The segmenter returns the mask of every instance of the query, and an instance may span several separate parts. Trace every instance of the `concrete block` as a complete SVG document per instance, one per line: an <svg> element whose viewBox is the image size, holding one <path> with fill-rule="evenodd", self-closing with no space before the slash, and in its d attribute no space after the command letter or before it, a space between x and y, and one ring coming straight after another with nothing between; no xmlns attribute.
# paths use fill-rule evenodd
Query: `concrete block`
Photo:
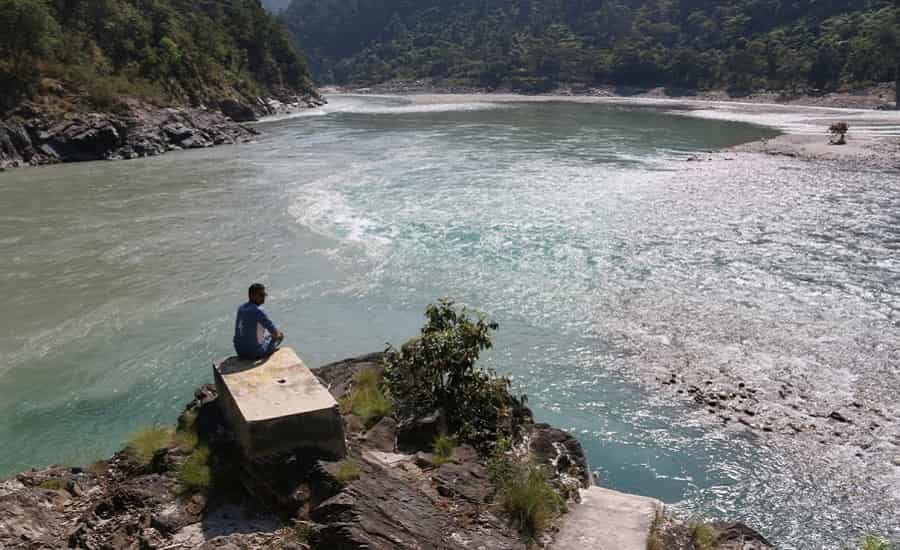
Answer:
<svg viewBox="0 0 900 550"><path fill-rule="evenodd" d="M214 363L214 374L220 406L227 421L244 451L251 458L258 458L292 450L306 450L318 457L337 459L344 457L347 453L342 421L337 402L291 348L282 348L268 358L256 361L247 361L234 357Z"/></svg>

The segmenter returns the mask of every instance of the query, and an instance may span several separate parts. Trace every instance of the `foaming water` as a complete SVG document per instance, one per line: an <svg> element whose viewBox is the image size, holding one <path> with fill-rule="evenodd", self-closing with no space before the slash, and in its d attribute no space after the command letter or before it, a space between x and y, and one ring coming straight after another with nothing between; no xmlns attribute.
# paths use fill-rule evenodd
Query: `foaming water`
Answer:
<svg viewBox="0 0 900 550"><path fill-rule="evenodd" d="M611 105L413 105L402 99L337 97L321 115L269 120L258 143L129 162L83 164L0 174L0 257L6 266L0 284L13 315L0 320L0 441L0 472L62 460L86 462L115 451L129 432L150 422L171 422L196 385L210 379L209 359L227 354L233 312L248 282L259 278L271 286L270 310L308 363L316 365L401 342L418 331L425 304L446 295L490 313L502 326L486 364L513 377L540 419L571 430L581 438L603 485L659 497L682 513L746 520L786 548L842 548L866 532L892 533L900 510L897 415L900 265L897 260L897 175L783 159L728 154L710 162L683 162L698 153L774 134L758 126L672 115L656 109ZM856 442L822 447L817 440L758 434L721 422L654 383L655 374L686 363L702 371L731 373L753 385L790 379L826 411L855 399L882 408L885 418L864 453Z"/></svg>

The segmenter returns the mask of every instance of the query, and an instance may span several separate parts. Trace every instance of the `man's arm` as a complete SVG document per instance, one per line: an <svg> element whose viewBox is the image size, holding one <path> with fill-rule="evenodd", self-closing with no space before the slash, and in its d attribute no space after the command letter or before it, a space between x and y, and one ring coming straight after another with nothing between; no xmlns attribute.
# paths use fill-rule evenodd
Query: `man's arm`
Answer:
<svg viewBox="0 0 900 550"><path fill-rule="evenodd" d="M274 336L280 334L276 326L267 315L261 308L257 308L258 316L257 320L268 332Z"/></svg>

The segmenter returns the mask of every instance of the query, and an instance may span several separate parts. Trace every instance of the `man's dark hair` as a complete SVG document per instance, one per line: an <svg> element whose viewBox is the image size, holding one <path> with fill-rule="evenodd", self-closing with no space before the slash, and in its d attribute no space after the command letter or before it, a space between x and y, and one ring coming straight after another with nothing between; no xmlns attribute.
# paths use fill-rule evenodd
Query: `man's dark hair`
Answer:
<svg viewBox="0 0 900 550"><path fill-rule="evenodd" d="M248 296L252 297L252 296L258 292L261 292L265 290L265 286L262 284L258 283L254 283L249 287L248 292Z"/></svg>

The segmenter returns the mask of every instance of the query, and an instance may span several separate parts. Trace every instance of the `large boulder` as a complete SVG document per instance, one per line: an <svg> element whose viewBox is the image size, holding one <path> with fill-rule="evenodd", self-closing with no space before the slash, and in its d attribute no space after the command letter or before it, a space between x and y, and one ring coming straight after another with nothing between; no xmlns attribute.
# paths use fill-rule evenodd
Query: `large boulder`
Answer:
<svg viewBox="0 0 900 550"><path fill-rule="evenodd" d="M436 438L447 433L447 422L445 412L439 409L427 415L405 419L400 422L397 428L397 440L398 448L405 452L413 453L423 450L430 450Z"/></svg>
<svg viewBox="0 0 900 550"><path fill-rule="evenodd" d="M574 498L577 494L577 489L590 487L593 483L592 475L588 461L580 442L569 433L546 424L534 424L528 437L529 449L540 462L554 469L558 476L558 481L567 487L563 487Z"/></svg>
<svg viewBox="0 0 900 550"><path fill-rule="evenodd" d="M255 121L258 119L256 114L252 107L234 99L226 99L219 102L219 107L221 112L236 122L248 122Z"/></svg>

